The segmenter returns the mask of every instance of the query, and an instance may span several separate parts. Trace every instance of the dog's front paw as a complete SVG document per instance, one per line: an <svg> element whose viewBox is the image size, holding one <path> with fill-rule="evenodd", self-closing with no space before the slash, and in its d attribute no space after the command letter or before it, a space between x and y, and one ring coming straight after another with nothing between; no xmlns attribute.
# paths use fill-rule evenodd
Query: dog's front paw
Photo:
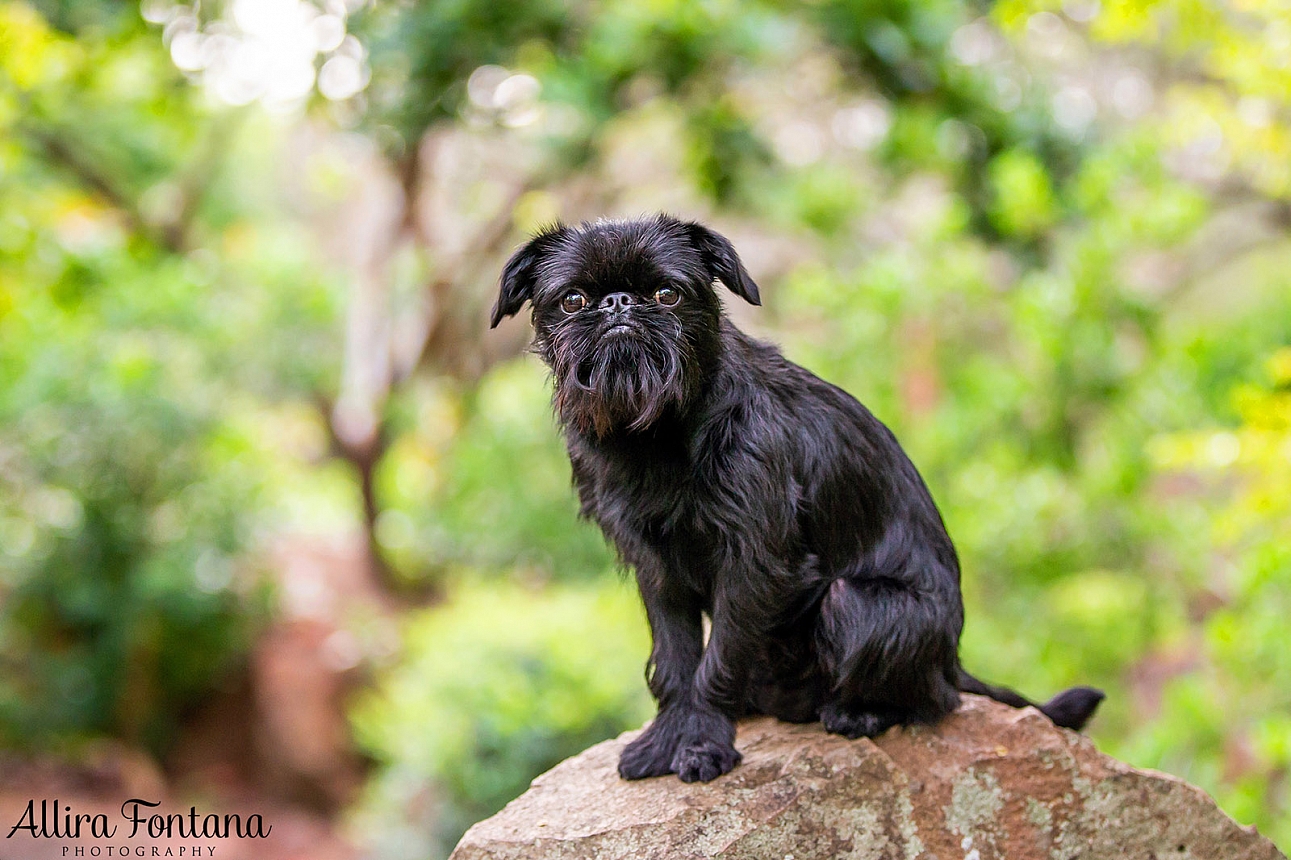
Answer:
<svg viewBox="0 0 1291 860"><path fill-rule="evenodd" d="M710 781L732 770L742 760L742 755L732 746L711 741L705 741L698 744L680 747L671 762L671 768L683 782Z"/></svg>
<svg viewBox="0 0 1291 860"><path fill-rule="evenodd" d="M621 778L632 780L664 775L672 772L671 764L677 745L676 736L653 725L626 746L621 754L618 767Z"/></svg>
<svg viewBox="0 0 1291 860"><path fill-rule="evenodd" d="M673 707L661 710L652 724L638 737L624 748L619 761L619 774L626 779L638 779L676 773L685 782L708 781L728 772L740 762L742 756L734 748L735 729L730 719L714 709L697 707Z"/></svg>

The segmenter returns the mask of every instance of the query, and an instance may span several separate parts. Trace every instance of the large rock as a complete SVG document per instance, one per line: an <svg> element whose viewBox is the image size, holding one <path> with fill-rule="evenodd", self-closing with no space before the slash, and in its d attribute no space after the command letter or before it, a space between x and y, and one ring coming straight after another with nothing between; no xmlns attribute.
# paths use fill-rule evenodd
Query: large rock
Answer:
<svg viewBox="0 0 1291 860"><path fill-rule="evenodd" d="M808 860L812 858L937 858L959 860L1070 858L1145 860L1273 860L1282 856L1268 840L1228 818L1204 792L1168 775L1135 769L1100 754L1087 738L1056 727L1034 709L1014 710L979 697L966 696L961 709L935 727L896 728L873 740L851 741L825 733L819 725L788 725L764 717L742 723L736 740L744 763L712 783L687 785L670 776L635 782L621 781L615 769L619 752L635 732L595 746L536 779L531 789L493 817L474 826L459 843L450 860L576 858L748 858L752 860Z"/></svg>

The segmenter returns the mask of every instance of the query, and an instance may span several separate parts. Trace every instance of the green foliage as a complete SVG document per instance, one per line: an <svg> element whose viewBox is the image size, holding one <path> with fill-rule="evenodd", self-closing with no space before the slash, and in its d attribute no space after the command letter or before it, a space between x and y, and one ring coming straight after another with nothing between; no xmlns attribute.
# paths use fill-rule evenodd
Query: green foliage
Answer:
<svg viewBox="0 0 1291 860"><path fill-rule="evenodd" d="M236 457L246 443L223 430L218 413L195 391L185 391L199 356L170 333L140 322L159 306L196 286L173 264L131 244L116 215L63 183L57 169L71 150L60 130L74 115L118 129L127 117L103 111L113 100L87 81L109 83L131 52L146 55L137 44L121 51L106 68L93 68L96 49L56 34L28 6L7 3L0 8L0 99L20 109L5 118L10 137L0 180L0 214L7 226L0 266L0 501L3 610L0 614L0 739L41 745L63 736L111 732L156 746L164 742L175 714L211 686L245 639L247 618L231 584L246 521L242 503L255 495L249 474L212 472L212 463ZM123 161L102 168L125 184L146 172L165 172L134 142L164 143L155 136L130 134L115 152ZM129 307L112 296L112 283L133 280L140 302Z"/></svg>
<svg viewBox="0 0 1291 860"><path fill-rule="evenodd" d="M1161 718L1126 744L1126 754L1146 765L1174 770L1206 785L1239 820L1250 820L1281 845L1291 841L1291 796L1286 792L1291 749L1291 652L1287 647L1286 619L1291 611L1291 550L1285 539L1291 523L1291 348L1282 348L1267 362L1272 387L1248 384L1238 389L1235 398L1241 421L1236 428L1176 434L1153 439L1152 452L1159 468L1174 473L1191 471L1215 488L1211 519L1212 539L1225 565L1211 585L1219 604L1204 620L1199 641L1193 643L1198 670L1170 681L1165 690L1168 703Z"/></svg>
<svg viewBox="0 0 1291 860"><path fill-rule="evenodd" d="M930 168L944 172L970 210L972 227L985 235L995 237L1000 172L1016 171L1016 150L1024 150L1042 166L1048 181L1065 179L1078 162L1083 148L1057 128L1045 110L1046 88L1038 82L1019 84L1011 78L995 78L955 60L950 47L955 32L980 12L976 4L949 0L916 3L911 0L833 0L810 4L812 17L819 23L824 38L839 48L849 69L874 85L897 110L893 130L884 146L884 155L899 172ZM1016 104L1000 96L1003 83L1017 90Z"/></svg>
<svg viewBox="0 0 1291 860"><path fill-rule="evenodd" d="M202 161L192 153L214 127L136 11L50 3L48 20L23 3L0 3L0 103L19 108L0 117L0 234L0 666L0 743L41 748L68 740L110 734L164 753L182 715L210 694L240 662L268 605L251 551L275 470L257 424L266 399L321 384L332 368L318 357L335 321L331 296L318 275L302 275L300 250L286 229L263 231L261 242L229 242L216 253L195 243L231 223L204 210L199 199L174 206L186 184L215 180L183 174Z"/></svg>
<svg viewBox="0 0 1291 860"><path fill-rule="evenodd" d="M499 366L468 393L446 385L417 390L408 402L407 429L381 466L380 491L386 506L377 536L403 570L426 570L461 564L494 573L516 567L539 579L576 580L604 576L613 566L613 559L598 529L576 519L577 504L560 436L550 412L549 385L539 361L532 357Z"/></svg>
<svg viewBox="0 0 1291 860"><path fill-rule="evenodd" d="M989 171L992 202L990 212L991 222L1002 235L1025 238L1034 238L1052 227L1057 217L1055 196L1049 176L1042 163L1027 151L1014 149L1003 153L991 162Z"/></svg>
<svg viewBox="0 0 1291 860"><path fill-rule="evenodd" d="M485 106L471 104L467 83L474 70L488 64L514 68L541 77L552 100L573 110L583 133L564 143L580 154L599 124L621 110L627 87L645 75L669 92L700 90L717 95L710 78L736 58L777 42L771 13L757 4L656 2L644 3L622 0L582 8L555 0L517 5L492 3L487 0L459 0L444 4L376 4L356 19L356 29L371 47L373 74L371 123L385 123L398 132L403 145L416 140L436 121L451 120ZM697 146L712 149L704 163L718 192L724 187L720 174L737 169L728 158L756 149L745 118L728 110L698 107L695 114Z"/></svg>
<svg viewBox="0 0 1291 860"><path fill-rule="evenodd" d="M59 397L46 386L36 404L6 397L1 413L0 447L26 451L22 463L10 463L3 481L4 551L10 562L4 574L5 605L0 624L6 670L0 686L0 730L8 743L43 744L58 736L106 732L141 741L154 748L163 747L175 716L206 692L246 644L251 605L234 589L237 555L246 542L248 503L254 501L255 478L246 468L211 469L215 462L235 467L248 448L247 441L223 432L207 411L168 393L135 394L131 387L158 383L156 367L130 367L128 358L105 371L69 361L63 367L77 373L74 384L105 388L100 397ZM135 378L115 391L123 376Z"/></svg>
<svg viewBox="0 0 1291 860"><path fill-rule="evenodd" d="M430 779L436 793L433 812L422 819L403 823L431 836L434 846L446 855L469 824L494 812L521 792L535 775L588 746L639 724L651 711L641 669L650 644L636 596L627 584L610 580L596 585L535 590L511 584L463 587L442 606L408 618L402 660L353 711L358 741L388 767L372 786L359 814L388 832L401 832L391 819L395 810L408 808L406 793L421 790ZM419 839L377 846L392 858L423 856Z"/></svg>
<svg viewBox="0 0 1291 860"><path fill-rule="evenodd" d="M62 735L111 732L161 748L177 714L211 688L245 644L253 615L241 551L247 545L258 488L256 445L222 418L220 397L200 354L178 332L157 325L159 283L174 278L181 302L192 303L185 290L200 289L177 270L105 253L87 272L111 271L115 286L70 297L59 288L21 293L0 323L0 447L5 468L0 471L0 558L4 558L0 645L6 669L0 682L0 735L11 743L43 744Z"/></svg>

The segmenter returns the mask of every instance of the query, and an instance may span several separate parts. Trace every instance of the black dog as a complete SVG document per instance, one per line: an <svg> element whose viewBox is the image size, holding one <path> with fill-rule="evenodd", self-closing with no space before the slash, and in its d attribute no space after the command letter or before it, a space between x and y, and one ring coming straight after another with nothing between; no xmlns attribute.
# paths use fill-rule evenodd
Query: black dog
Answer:
<svg viewBox="0 0 1291 860"><path fill-rule="evenodd" d="M763 713L796 723L820 719L827 730L850 737L873 736L896 724L933 722L957 708L960 691L980 693L1017 707L1032 704L1012 691L985 685L960 668L957 651L963 620L957 555L929 491L890 431L855 399L737 330L723 314L713 280L756 306L760 293L728 240L698 224L662 217L544 229L506 263L491 325L532 301L536 350L554 375L554 405L564 430L583 515L595 520L636 575L654 640L646 675L660 712L649 728L623 751L618 771L629 780L675 772L683 781L711 780L737 765L733 719ZM1058 725L1080 729L1104 696L1100 691L1078 686L1039 708ZM706 645L702 625L704 613L712 620Z"/></svg>

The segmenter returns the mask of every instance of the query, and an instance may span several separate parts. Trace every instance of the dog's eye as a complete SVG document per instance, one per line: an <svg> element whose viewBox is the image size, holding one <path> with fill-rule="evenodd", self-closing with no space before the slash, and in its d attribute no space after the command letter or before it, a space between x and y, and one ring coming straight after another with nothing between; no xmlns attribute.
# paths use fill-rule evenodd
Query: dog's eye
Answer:
<svg viewBox="0 0 1291 860"><path fill-rule="evenodd" d="M667 306L674 306L679 302L680 296L676 290L670 287L663 287L656 291L654 295L655 300L661 304Z"/></svg>
<svg viewBox="0 0 1291 860"><path fill-rule="evenodd" d="M573 314L583 309L587 303L586 297L576 291L571 291L562 299L561 306L566 313Z"/></svg>

